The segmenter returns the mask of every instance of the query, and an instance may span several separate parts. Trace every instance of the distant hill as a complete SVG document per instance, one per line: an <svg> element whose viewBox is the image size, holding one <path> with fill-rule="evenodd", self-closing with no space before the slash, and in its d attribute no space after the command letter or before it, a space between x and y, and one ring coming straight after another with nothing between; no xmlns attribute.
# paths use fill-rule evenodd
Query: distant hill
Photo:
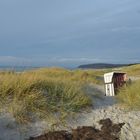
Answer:
<svg viewBox="0 0 140 140"><path fill-rule="evenodd" d="M96 63L92 64L81 65L77 68L86 69L99 69L112 68L117 68L127 66L136 65L134 64L115 64L101 63Z"/></svg>

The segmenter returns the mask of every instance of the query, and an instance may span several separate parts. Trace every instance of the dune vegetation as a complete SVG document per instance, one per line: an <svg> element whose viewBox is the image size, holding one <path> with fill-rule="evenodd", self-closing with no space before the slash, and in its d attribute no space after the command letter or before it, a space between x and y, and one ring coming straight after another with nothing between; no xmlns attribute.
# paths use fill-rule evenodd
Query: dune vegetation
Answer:
<svg viewBox="0 0 140 140"><path fill-rule="evenodd" d="M128 85L123 87L124 88L121 88L117 97L121 103L122 103L126 106L132 109L140 109L140 80L139 80L137 81L136 81L129 85L128 83Z"/></svg>
<svg viewBox="0 0 140 140"><path fill-rule="evenodd" d="M54 123L54 120L58 119L61 120L65 119L68 116L73 113L78 112L82 109L91 106L91 99L85 93L82 87L88 82L93 83L102 83L100 77L102 73L101 71L96 71L94 74L94 71L87 71L77 70L73 71L57 68L43 68L34 70L26 71L19 73L13 71L9 71L0 72L0 111L8 113L15 118L16 122L21 123L26 123L34 121L36 119L48 119L49 121Z"/></svg>
<svg viewBox="0 0 140 140"><path fill-rule="evenodd" d="M123 67L119 70L126 72L129 76L140 76L140 64L135 64L137 65L126 66L128 67Z"/></svg>
<svg viewBox="0 0 140 140"><path fill-rule="evenodd" d="M61 68L40 68L42 69L33 70L35 71L30 71L28 72L29 74L32 73L40 74L40 76L46 76L48 78L54 79L53 78L60 80L65 80L79 82L83 83L88 82L96 84L103 84L102 76L103 76L105 70L82 70L78 69L74 70L69 70Z"/></svg>
<svg viewBox="0 0 140 140"><path fill-rule="evenodd" d="M112 69L94 70L79 70L81 69L74 70L70 70L59 68L41 68L39 69L29 70L24 72L6 71L0 71L0 111L8 113L13 116L18 123L27 123L32 121L37 118L44 119L49 119L50 122L58 119L62 120L71 114L78 112L83 109L91 105L91 100L85 92L86 91L82 88L86 85L90 83L103 85L103 77L104 73L112 71ZM118 96L119 100L120 100L127 105L133 107L140 107L140 102L139 104L140 97L139 90L140 92L139 81L126 88L122 88ZM128 72L128 75L139 75L140 65L133 65L135 66L126 67L122 68L123 71Z"/></svg>

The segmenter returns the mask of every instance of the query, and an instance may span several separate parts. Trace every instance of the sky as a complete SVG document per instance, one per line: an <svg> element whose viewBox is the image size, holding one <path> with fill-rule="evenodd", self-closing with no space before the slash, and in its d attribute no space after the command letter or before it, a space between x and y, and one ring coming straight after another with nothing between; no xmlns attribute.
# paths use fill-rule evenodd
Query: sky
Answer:
<svg viewBox="0 0 140 140"><path fill-rule="evenodd" d="M44 66L52 66L75 67L82 64L99 63L140 63L140 0L0 0L0 65L5 65Z"/></svg>

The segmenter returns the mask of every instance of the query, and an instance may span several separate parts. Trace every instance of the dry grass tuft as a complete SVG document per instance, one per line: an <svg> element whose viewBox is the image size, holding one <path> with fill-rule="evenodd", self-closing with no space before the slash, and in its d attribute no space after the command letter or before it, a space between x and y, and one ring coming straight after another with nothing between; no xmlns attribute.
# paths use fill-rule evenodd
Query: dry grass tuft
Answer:
<svg viewBox="0 0 140 140"><path fill-rule="evenodd" d="M140 109L140 81L137 81L132 84L122 88L121 90L120 88L120 91L118 95L118 99L125 105L130 108L136 109Z"/></svg>

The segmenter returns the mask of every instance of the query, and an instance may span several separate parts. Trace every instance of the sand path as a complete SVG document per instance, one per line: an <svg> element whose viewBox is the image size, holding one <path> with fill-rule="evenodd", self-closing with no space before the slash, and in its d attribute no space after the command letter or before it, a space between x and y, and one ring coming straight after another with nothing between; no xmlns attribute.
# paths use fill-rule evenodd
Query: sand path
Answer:
<svg viewBox="0 0 140 140"><path fill-rule="evenodd" d="M140 140L140 111L133 111L127 110L120 106L120 104L118 104L116 99L114 98L116 97L108 97L104 96L104 93L103 86L90 85L88 88L88 93L93 100L93 109L88 113L83 113L79 115L79 118L75 124L71 124L75 127L80 126L89 126L93 125L98 128L100 128L99 123L98 125L99 120L109 118L115 123L120 123L124 122L125 124L122 129L121 132L120 139L123 140Z"/></svg>

